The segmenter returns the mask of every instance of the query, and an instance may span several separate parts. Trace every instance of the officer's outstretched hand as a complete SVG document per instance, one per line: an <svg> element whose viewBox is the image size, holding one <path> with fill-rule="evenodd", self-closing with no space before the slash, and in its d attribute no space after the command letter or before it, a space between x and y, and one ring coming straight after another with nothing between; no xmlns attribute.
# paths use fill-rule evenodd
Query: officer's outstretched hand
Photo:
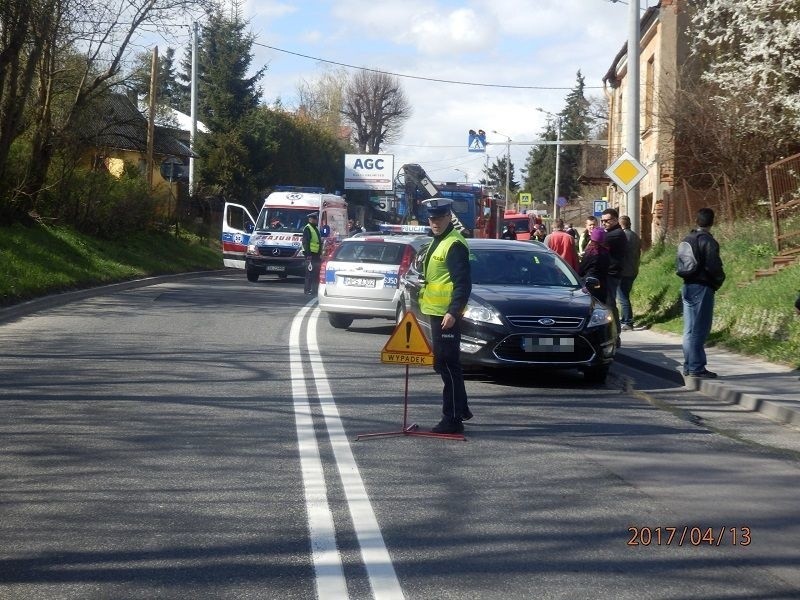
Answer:
<svg viewBox="0 0 800 600"><path fill-rule="evenodd" d="M456 319L450 313L446 313L443 317L442 322L442 330L447 330L453 327L456 321Z"/></svg>

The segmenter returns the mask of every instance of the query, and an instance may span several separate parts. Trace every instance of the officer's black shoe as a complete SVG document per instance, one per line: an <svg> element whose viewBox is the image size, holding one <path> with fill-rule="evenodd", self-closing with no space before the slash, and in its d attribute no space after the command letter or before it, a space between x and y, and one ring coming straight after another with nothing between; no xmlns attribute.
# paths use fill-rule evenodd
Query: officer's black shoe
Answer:
<svg viewBox="0 0 800 600"><path fill-rule="evenodd" d="M465 408L462 414L462 421L466 421L471 419L473 418L473 414L469 408L470 407L465 407Z"/></svg>
<svg viewBox="0 0 800 600"><path fill-rule="evenodd" d="M444 418L430 430L434 433L447 434L456 434L463 433L464 427L461 421L448 418Z"/></svg>

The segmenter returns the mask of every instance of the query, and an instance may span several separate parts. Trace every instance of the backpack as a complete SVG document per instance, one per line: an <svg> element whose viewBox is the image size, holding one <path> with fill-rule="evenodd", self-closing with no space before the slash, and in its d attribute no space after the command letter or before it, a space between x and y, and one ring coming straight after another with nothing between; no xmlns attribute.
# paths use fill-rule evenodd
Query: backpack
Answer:
<svg viewBox="0 0 800 600"><path fill-rule="evenodd" d="M700 256L697 240L699 234L696 232L692 232L683 239L679 244L677 248L676 259L676 275L684 279L693 277L702 271L703 268L699 258Z"/></svg>

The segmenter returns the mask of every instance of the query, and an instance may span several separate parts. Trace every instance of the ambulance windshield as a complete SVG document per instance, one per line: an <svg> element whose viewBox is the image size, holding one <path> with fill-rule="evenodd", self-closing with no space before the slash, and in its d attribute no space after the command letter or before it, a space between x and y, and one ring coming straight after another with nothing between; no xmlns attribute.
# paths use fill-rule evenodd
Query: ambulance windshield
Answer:
<svg viewBox="0 0 800 600"><path fill-rule="evenodd" d="M261 231L288 233L301 233L308 221L307 216L311 211L307 208L296 208L264 207L259 215L256 224L256 230Z"/></svg>

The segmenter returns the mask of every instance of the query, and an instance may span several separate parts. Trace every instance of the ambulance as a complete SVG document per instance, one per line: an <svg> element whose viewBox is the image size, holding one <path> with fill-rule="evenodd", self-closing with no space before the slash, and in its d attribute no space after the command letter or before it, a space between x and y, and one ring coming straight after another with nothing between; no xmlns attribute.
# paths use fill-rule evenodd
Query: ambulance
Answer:
<svg viewBox="0 0 800 600"><path fill-rule="evenodd" d="M332 250L347 234L347 204L342 196L325 193L323 188L279 186L266 198L257 218L253 219L247 208L238 204L225 202L224 207L221 238L224 266L244 269L248 280L255 283L262 275L273 274L283 279L291 275L304 278L306 265L302 245L302 231L308 221L308 214L314 212L318 213L318 225L323 241L323 257L328 255Z"/></svg>

